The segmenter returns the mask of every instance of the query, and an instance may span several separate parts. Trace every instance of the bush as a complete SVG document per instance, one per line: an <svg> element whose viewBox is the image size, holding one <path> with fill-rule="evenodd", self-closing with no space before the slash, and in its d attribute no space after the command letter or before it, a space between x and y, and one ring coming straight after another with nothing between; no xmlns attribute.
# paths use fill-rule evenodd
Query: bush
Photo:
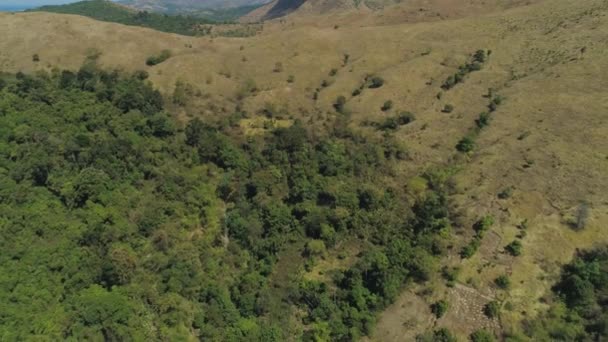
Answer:
<svg viewBox="0 0 608 342"><path fill-rule="evenodd" d="M431 310L436 317L437 318L441 318L447 311L449 307L449 306L448 302L444 300L441 300L431 305Z"/></svg>
<svg viewBox="0 0 608 342"><path fill-rule="evenodd" d="M470 336L470 341L473 342L492 342L496 341L494 335L490 332L484 329L483 329L473 332Z"/></svg>
<svg viewBox="0 0 608 342"><path fill-rule="evenodd" d="M35 62L39 62L40 60L40 58L38 54L34 54L32 57L32 61Z"/></svg>
<svg viewBox="0 0 608 342"><path fill-rule="evenodd" d="M463 138L457 143L456 148L459 152L466 153L470 152L474 149L475 145L474 139L470 136L466 136Z"/></svg>
<svg viewBox="0 0 608 342"><path fill-rule="evenodd" d="M446 328L441 328L431 333L431 332L420 335L416 337L416 342L458 342L457 338Z"/></svg>
<svg viewBox="0 0 608 342"><path fill-rule="evenodd" d="M505 250L510 254L513 256L517 256L521 255L522 251L522 244L519 240L515 240L513 241L505 247Z"/></svg>
<svg viewBox="0 0 608 342"><path fill-rule="evenodd" d="M331 77L335 76L337 74L338 70L335 68L334 68L330 70L329 75Z"/></svg>
<svg viewBox="0 0 608 342"><path fill-rule="evenodd" d="M273 72L278 73L279 73L283 71L283 64L280 62L276 62L274 68L273 67Z"/></svg>
<svg viewBox="0 0 608 342"><path fill-rule="evenodd" d="M358 88L356 89L352 92L352 96L354 97L360 95L361 93L361 89Z"/></svg>
<svg viewBox="0 0 608 342"><path fill-rule="evenodd" d="M474 55L473 58L474 61L480 63L484 63L486 60L486 52L483 50L477 50Z"/></svg>
<svg viewBox="0 0 608 342"><path fill-rule="evenodd" d="M146 63L149 66L153 66L161 63L165 61L170 58L172 54L170 50L163 50L159 55L155 56L151 56L147 58Z"/></svg>
<svg viewBox="0 0 608 342"><path fill-rule="evenodd" d="M474 223L473 227L478 237L483 237L483 234L494 224L494 220L493 216L489 215L486 215Z"/></svg>
<svg viewBox="0 0 608 342"><path fill-rule="evenodd" d="M501 289L506 290L510 288L511 282L508 276L506 275L501 275L495 279L494 283Z"/></svg>
<svg viewBox="0 0 608 342"><path fill-rule="evenodd" d="M344 113L345 108L346 98L345 97L341 95L340 97L339 95L334 104L334 106L335 110L339 113Z"/></svg>
<svg viewBox="0 0 608 342"><path fill-rule="evenodd" d="M398 116L394 117L389 117L382 123L377 127L381 130L396 130L401 126L406 125L414 121L415 117L413 113L407 112L401 112Z"/></svg>
<svg viewBox="0 0 608 342"><path fill-rule="evenodd" d="M484 314L489 318L495 318L499 316L500 312L500 304L496 301L492 301L488 303L487 303L484 308Z"/></svg>
<svg viewBox="0 0 608 342"><path fill-rule="evenodd" d="M326 252L326 247L324 241L320 240L312 240L308 242L307 243L305 249L305 254L309 257L323 256Z"/></svg>
<svg viewBox="0 0 608 342"><path fill-rule="evenodd" d="M373 76L369 81L369 83L368 88L372 89L379 88L383 86L384 82L383 78L382 78L378 76Z"/></svg>
<svg viewBox="0 0 608 342"><path fill-rule="evenodd" d="M499 199L507 199L511 197L512 195L513 189L510 187L503 189L502 191L497 194L499 195L497 195Z"/></svg>
<svg viewBox="0 0 608 342"><path fill-rule="evenodd" d="M393 102L390 100L386 100L388 101L385 101L381 108L381 110L385 112L390 110L393 106Z"/></svg>
<svg viewBox="0 0 608 342"><path fill-rule="evenodd" d="M454 109L453 105L449 104L446 104L442 110L442 112L447 113L451 113Z"/></svg>
<svg viewBox="0 0 608 342"><path fill-rule="evenodd" d="M491 118L489 113L485 112L481 112L483 113L480 113L478 119L475 120L475 122L478 128L483 128L490 124L490 120Z"/></svg>
<svg viewBox="0 0 608 342"><path fill-rule="evenodd" d="M293 75L289 75L287 79L287 82L290 83L294 83L295 81L295 76Z"/></svg>
<svg viewBox="0 0 608 342"><path fill-rule="evenodd" d="M463 247L460 253L461 258L466 259L470 258L471 257L475 254L478 249L480 245L480 239L476 237L475 236L467 245Z"/></svg>

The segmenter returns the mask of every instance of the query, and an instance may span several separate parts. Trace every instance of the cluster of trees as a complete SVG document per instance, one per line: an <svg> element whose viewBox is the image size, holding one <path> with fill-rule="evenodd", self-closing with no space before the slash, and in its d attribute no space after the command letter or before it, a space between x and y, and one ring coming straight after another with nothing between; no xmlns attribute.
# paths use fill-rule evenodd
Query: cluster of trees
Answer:
<svg viewBox="0 0 608 342"><path fill-rule="evenodd" d="M561 278L553 288L554 300L548 312L537 319L524 322L522 335L513 334L507 339L511 341L519 341L526 337L534 340L543 341L547 340L556 341L602 341L608 339L608 310L606 304L606 296L608 289L608 249L604 247L594 250L580 252L571 263L563 267Z"/></svg>
<svg viewBox="0 0 608 342"><path fill-rule="evenodd" d="M206 19L189 16L177 15L168 15L142 11L135 12L106 0L88 0L70 4L51 6L43 6L34 10L41 11L68 14L73 14L85 16L98 20L118 23L126 25L146 27L160 31L192 36L196 36L209 34L211 31L209 26L213 21Z"/></svg>
<svg viewBox="0 0 608 342"><path fill-rule="evenodd" d="M480 113L478 117L475 121L475 127L464 137L460 140L455 147L459 152L466 153L472 152L476 146L475 141L481 130L490 124L491 118L491 113L497 110L498 106L502 104L503 99L500 95L494 94L494 92L490 87L488 95L483 95L489 98L488 108L488 112L484 112Z"/></svg>
<svg viewBox="0 0 608 342"><path fill-rule="evenodd" d="M165 61L170 58L172 54L170 50L163 50L157 55L149 56L146 60L146 65L151 66L153 66L161 63Z"/></svg>
<svg viewBox="0 0 608 342"><path fill-rule="evenodd" d="M458 71L454 74L449 76L444 82L441 87L442 89L447 90L451 89L456 85L463 82L467 74L476 71L481 70L483 64L491 54L491 50L486 51L484 50L477 50L468 62L460 66Z"/></svg>
<svg viewBox="0 0 608 342"><path fill-rule="evenodd" d="M449 227L446 200L437 176L427 174L428 190L413 204L394 180L393 164L407 153L389 136L368 138L351 131L344 121L328 133L312 135L299 121L290 127L274 129L271 135L245 138L214 124L195 119L182 128L165 110L162 96L146 81L146 72L130 74L100 70L91 61L75 72L65 70L31 76L20 73L2 78L0 84L0 270L0 340L19 340L31 338L114 340L178 340L283 341L292 333L304 339L350 341L371 331L376 313L390 303L409 281L425 281L436 268L436 257L445 251L444 234ZM305 280L300 272L305 264L341 242L355 238L367 246L354 264L325 281ZM283 272L289 273L284 296L276 292L276 266L283 253L294 250L302 253L302 260ZM295 327L288 321L295 306L305 312L304 329Z"/></svg>

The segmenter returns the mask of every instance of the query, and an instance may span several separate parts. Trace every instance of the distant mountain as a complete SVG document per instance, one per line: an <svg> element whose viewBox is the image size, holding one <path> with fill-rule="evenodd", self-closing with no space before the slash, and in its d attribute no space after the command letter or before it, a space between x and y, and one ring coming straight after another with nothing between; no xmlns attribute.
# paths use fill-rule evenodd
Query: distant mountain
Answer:
<svg viewBox="0 0 608 342"><path fill-rule="evenodd" d="M272 0L119 0L119 3L134 8L141 10L145 10L157 12L172 13L184 13L210 9L225 9L252 6L259 6L267 3Z"/></svg>
<svg viewBox="0 0 608 342"><path fill-rule="evenodd" d="M69 4L40 7L29 11L38 11L68 14L72 14L85 16L102 21L119 23L126 25L148 27L160 31L192 36L205 34L205 24L213 23L210 20L188 16L173 16L134 10L125 6L106 0L89 0Z"/></svg>
<svg viewBox="0 0 608 342"><path fill-rule="evenodd" d="M242 18L242 21L247 22L266 20L278 18L292 13L296 11L311 14L322 14L334 11L355 10L359 9L364 10L379 10L386 6L395 4L401 2L398 0L273 0L273 1L252 11Z"/></svg>

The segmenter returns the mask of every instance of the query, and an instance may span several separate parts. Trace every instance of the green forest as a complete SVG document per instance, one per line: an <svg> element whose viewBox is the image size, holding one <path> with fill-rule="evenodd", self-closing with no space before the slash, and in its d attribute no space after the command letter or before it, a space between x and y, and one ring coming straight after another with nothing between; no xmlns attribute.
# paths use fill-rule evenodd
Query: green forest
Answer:
<svg viewBox="0 0 608 342"><path fill-rule="evenodd" d="M129 74L99 69L91 59L77 71L57 70L49 73L2 75L0 79L0 305L0 340L125 340L288 341L353 341L372 332L378 312L390 304L404 287L413 282L422 283L440 271L439 258L446 253L451 231L445 182L452 171L439 169L422 174L426 189L414 198L406 193L395 166L408 160L407 150L388 133L370 139L348 127L348 114L338 114L327 132L313 131L297 120L291 127L273 129L269 134L245 137L231 120L209 121L194 119L185 124L176 120L165 110L163 96L151 86L144 71ZM526 323L523 336L509 336L511 340L599 341L607 337L608 252L600 250L583 254L564 269L562 278L555 288L555 301L546 316ZM314 280L304 276L324 254L342 244L355 241L363 246L355 261L342 271L334 271L327 280ZM450 339L449 331L442 330L423 338L432 342ZM280 262L293 254L287 265Z"/></svg>
<svg viewBox="0 0 608 342"><path fill-rule="evenodd" d="M352 340L371 331L377 312L393 300L401 288L410 281L424 281L436 267L436 257L442 253L444 236L448 227L446 201L438 177L429 175L430 189L417 203L409 203L401 187L378 181L379 177L390 180L394 163L407 155L389 136L372 142L348 130L343 119L328 134L314 136L299 123L256 138L242 138L230 125L193 120L184 126L164 111L162 95L151 87L144 71L130 75L98 69L91 60L79 70L2 76L0 90L0 230L3 238L0 247L0 340L21 340L31 338L113 340L182 340L193 336L213 341L282 341L288 336L299 336L306 340ZM345 271L334 274L330 282L306 280L301 275L323 252L348 239L360 240L366 246L355 264ZM292 332L286 322L295 309L305 313L301 323L307 328ZM300 257L286 269L276 269L277 262L286 251L296 251Z"/></svg>
<svg viewBox="0 0 608 342"><path fill-rule="evenodd" d="M185 35L192 36L204 35L208 33L208 27L204 25L213 24L215 20L192 16L180 15L171 15L154 13L146 11L139 11L131 10L124 6L118 5L106 0L87 0L69 4L50 6L43 6L31 11L40 11L65 14L70 14L86 16L97 20L118 23L126 25L146 27L160 31ZM224 17L230 14L222 14Z"/></svg>

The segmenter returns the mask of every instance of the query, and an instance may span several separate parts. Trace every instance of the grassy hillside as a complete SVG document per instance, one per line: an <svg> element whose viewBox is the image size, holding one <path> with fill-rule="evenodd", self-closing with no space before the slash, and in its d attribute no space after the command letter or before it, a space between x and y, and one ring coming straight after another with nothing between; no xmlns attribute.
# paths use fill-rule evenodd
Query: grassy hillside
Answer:
<svg viewBox="0 0 608 342"><path fill-rule="evenodd" d="M63 5L51 6L45 6L38 8L32 11L40 11L56 13L82 15L98 20L123 24L128 25L146 27L165 32L194 36L199 35L203 35L208 32L200 25L209 24L213 22L209 20L190 16L171 16L142 11L135 11L123 6L118 5L106 0L87 0L79 2Z"/></svg>
<svg viewBox="0 0 608 342"><path fill-rule="evenodd" d="M603 256L591 257L575 252L607 244L608 207L606 203L608 155L606 114L608 5L604 0L559 0L531 1L411 0L385 12L348 11L317 16L296 15L264 24L264 32L254 37L236 39L181 36L50 13L0 14L0 67L8 73L24 72L51 80L54 68L77 70L93 55L104 69L145 70L152 85L164 95L163 109L171 113L178 128L200 119L233 147L205 143L211 150L185 144L179 129L171 142L214 170L205 174L223 187L217 198L219 217L236 235L199 232L212 238L215 249L230 256L220 267L237 275L246 268L252 271L221 300L214 293L197 300L207 305L214 318L204 317L205 329L216 326L236 334L276 321L293 340L305 335L319 340L346 339L368 334L364 339L383 341L450 338L468 339L470 335L530 341L548 336L558 341L560 327L566 337L598 334L605 307L595 270L604 266ZM415 266L433 265L425 282L400 283L416 273L391 243L396 236L434 255ZM564 277L575 277L586 305L563 303L572 295L551 290L558 283L563 290L562 266L570 263L575 255L581 255L574 267L568 267ZM362 213L352 211L350 187L364 192L369 186L381 207ZM306 132L306 159L290 151L281 132L301 126ZM433 225L421 228L422 232L441 227L437 240L415 234L417 216L425 211ZM192 322L192 337L200 331L197 320L168 318L159 312L144 311L157 321ZM433 195L442 195L425 209L441 208L430 213L415 204ZM170 58L149 67L145 60L170 50ZM358 228L350 234L338 232L343 217ZM318 195L296 203L292 195L308 189ZM52 91L31 99L50 102L61 98ZM321 210L321 218L309 226L303 215ZM230 169L230 165L251 167L245 176ZM146 251L138 244L131 248L139 261ZM149 263L137 263L137 274L146 274ZM9 150L7 162L14 163L19 154ZM20 129L8 134L9 146L19 134ZM192 294L172 287L174 297ZM362 156L378 158L372 166ZM189 313L187 304L177 311ZM284 225L295 229L285 234ZM334 245L331 228L337 233ZM14 167L9 176L20 173Z"/></svg>

